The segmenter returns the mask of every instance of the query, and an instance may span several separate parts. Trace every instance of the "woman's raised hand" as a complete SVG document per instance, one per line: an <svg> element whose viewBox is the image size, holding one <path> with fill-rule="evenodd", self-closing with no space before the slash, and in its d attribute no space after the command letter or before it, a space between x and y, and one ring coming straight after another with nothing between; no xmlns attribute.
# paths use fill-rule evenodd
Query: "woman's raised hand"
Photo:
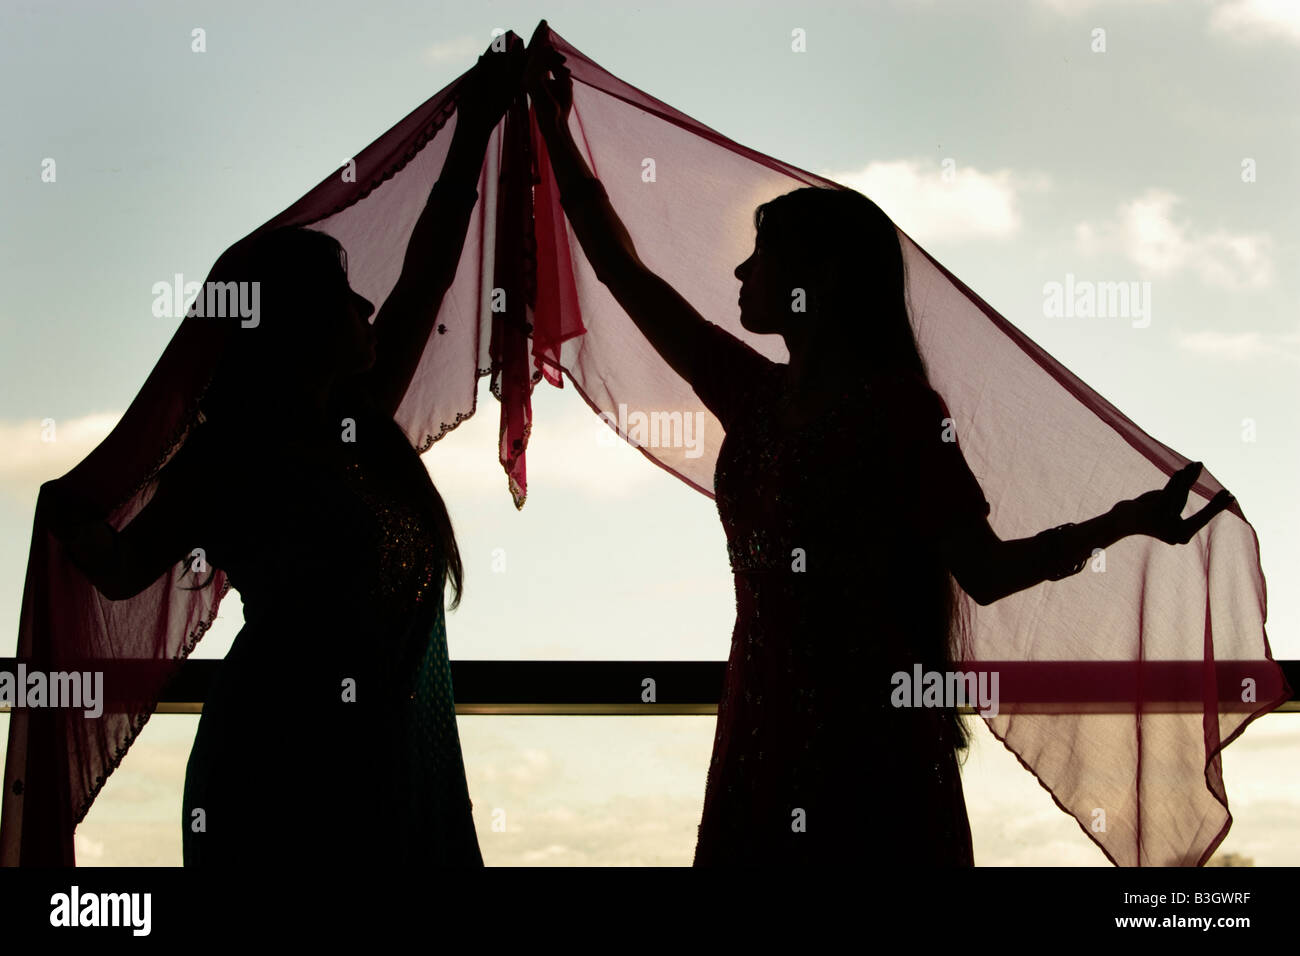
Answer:
<svg viewBox="0 0 1300 956"><path fill-rule="evenodd" d="M489 133L495 127L510 104L523 90L523 76L526 63L525 48L522 39L513 33L506 33L506 49L497 49L498 41L493 42L464 80L458 92L458 125L466 125L483 133Z"/></svg>
<svg viewBox="0 0 1300 956"><path fill-rule="evenodd" d="M562 128L567 124L568 115L572 105L572 82L569 70L563 65L565 58L550 44L548 23L542 19L530 40L523 84L531 97L540 124L545 130L547 123Z"/></svg>
<svg viewBox="0 0 1300 956"><path fill-rule="evenodd" d="M1173 475L1163 489L1147 492L1128 502L1133 533L1149 535L1169 544L1185 544L1215 516L1233 503L1233 497L1227 490L1220 490L1201 511L1185 519L1180 517L1187 501L1189 492L1202 469L1202 462L1191 462Z"/></svg>

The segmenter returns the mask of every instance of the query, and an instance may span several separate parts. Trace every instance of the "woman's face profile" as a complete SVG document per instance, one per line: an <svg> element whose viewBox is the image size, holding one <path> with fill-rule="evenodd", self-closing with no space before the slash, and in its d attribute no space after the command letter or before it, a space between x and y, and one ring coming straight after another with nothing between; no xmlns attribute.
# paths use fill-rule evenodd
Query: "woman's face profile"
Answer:
<svg viewBox="0 0 1300 956"><path fill-rule="evenodd" d="M367 371L374 366L377 356L375 331L369 320L375 311L373 304L350 286L346 273L336 261L324 260L310 264L303 272L295 273L285 268L271 270L282 284L271 311L278 313L257 327L266 329L253 344L264 362L280 369L299 367L312 379L338 380Z"/></svg>
<svg viewBox="0 0 1300 956"><path fill-rule="evenodd" d="M359 372L371 368L376 360L376 334L369 320L374 311L374 304L347 286L346 310L348 319L345 325L346 344L343 351L345 356L352 356L352 365L351 372Z"/></svg>
<svg viewBox="0 0 1300 956"><path fill-rule="evenodd" d="M775 262L760 236L755 240L755 248L750 257L736 267L735 275L741 282L739 300L741 325L748 331L760 334L782 333L785 329L789 314L789 296L792 292L780 278L780 263Z"/></svg>
<svg viewBox="0 0 1300 956"><path fill-rule="evenodd" d="M333 287L334 293L326 300L321 351L339 378L364 372L374 366L376 359L376 335L369 320L375 309L371 302L352 289L345 274L338 273Z"/></svg>

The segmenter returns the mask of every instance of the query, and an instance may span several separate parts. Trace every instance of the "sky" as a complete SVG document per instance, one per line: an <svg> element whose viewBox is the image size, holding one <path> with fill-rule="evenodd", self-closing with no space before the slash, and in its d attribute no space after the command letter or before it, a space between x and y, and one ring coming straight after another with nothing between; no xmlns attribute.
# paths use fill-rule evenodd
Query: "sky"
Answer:
<svg viewBox="0 0 1300 956"><path fill-rule="evenodd" d="M1300 74L1300 5L1264 0L995 0L884 0L872 3L370 3L176 3L3 3L0 7L0 92L7 120L0 154L0 619L11 623L0 653L13 654L36 488L78 462L115 424L173 333L176 321L152 316L153 283L206 272L222 249L283 209L468 67L501 27L528 37L540 18L605 69L740 143L865 192L957 277L1150 434L1207 467L1237 498L1259 537L1274 656L1300 659L1300 539L1294 490L1300 435L1289 420L1300 362L1300 278L1291 267L1300 241L1300 120L1293 107ZM495 459L496 403L483 391L478 413L424 456L448 504L467 565L465 603L447 619L452 659L725 659L736 607L714 504L625 447L596 442L597 421L572 391L538 386L526 507L516 512ZM690 863L712 738L713 717L541 718L481 716L459 718L480 839L488 865ZM180 787L196 718L156 715L77 832L83 863L180 862ZM982 729L964 776L978 863L1104 863L1104 858L994 738ZM1225 752L1225 775L1236 824L1223 848L1269 864L1300 864L1300 714L1271 714ZM1074 280L1150 282L1150 323L1046 315L1044 286ZM222 657L241 623L234 596L195 656ZM490 807L508 807L506 831L491 831ZM57 422L57 441L41 441L43 420ZM205 30L206 52L191 51L193 29ZM586 581L558 613L554 597ZM490 567L496 549L508 556L504 574ZM805 52L790 49L794 30L807 36ZM281 719L304 721L286 701Z"/></svg>

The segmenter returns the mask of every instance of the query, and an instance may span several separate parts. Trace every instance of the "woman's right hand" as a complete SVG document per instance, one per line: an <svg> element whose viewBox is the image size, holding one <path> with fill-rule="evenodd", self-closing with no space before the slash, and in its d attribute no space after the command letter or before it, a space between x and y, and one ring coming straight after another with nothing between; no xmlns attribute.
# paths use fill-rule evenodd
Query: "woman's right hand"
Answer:
<svg viewBox="0 0 1300 956"><path fill-rule="evenodd" d="M52 479L41 486L39 498L51 531L61 539L89 524L102 520L104 516L99 513L85 500L69 492L63 479Z"/></svg>
<svg viewBox="0 0 1300 956"><path fill-rule="evenodd" d="M105 596L116 598L116 574L117 570L116 533L112 526L83 499L70 493L60 478L42 484L39 502L45 519L51 532L59 541L74 565L80 569Z"/></svg>
<svg viewBox="0 0 1300 956"><path fill-rule="evenodd" d="M513 34L509 34L505 51L495 51L491 47L481 56L466 78L458 104L459 115L458 128L463 125L476 131L485 137L491 133L518 94L525 62L525 52L521 39Z"/></svg>
<svg viewBox="0 0 1300 956"><path fill-rule="evenodd" d="M524 80L525 88L531 97L541 127L544 131L567 128L567 120L572 104L572 80L568 68L564 66L564 57L549 42L546 21L542 20L530 41ZM555 78L547 76L553 73Z"/></svg>
<svg viewBox="0 0 1300 956"><path fill-rule="evenodd" d="M132 597L151 585L194 550L191 536L194 502L206 500L212 490L210 470L200 466L190 439L173 460L165 467L150 502L119 531L94 504L71 492L62 478L42 484L39 506L49 527L73 563L105 597L114 601Z"/></svg>
<svg viewBox="0 0 1300 956"><path fill-rule="evenodd" d="M1168 544L1186 544L1215 516L1232 505L1235 498L1225 489L1220 491L1196 513L1185 519L1180 516L1187 503L1190 491L1203 467L1202 462L1191 462L1172 475L1164 488L1147 492L1118 505L1130 533L1148 535Z"/></svg>

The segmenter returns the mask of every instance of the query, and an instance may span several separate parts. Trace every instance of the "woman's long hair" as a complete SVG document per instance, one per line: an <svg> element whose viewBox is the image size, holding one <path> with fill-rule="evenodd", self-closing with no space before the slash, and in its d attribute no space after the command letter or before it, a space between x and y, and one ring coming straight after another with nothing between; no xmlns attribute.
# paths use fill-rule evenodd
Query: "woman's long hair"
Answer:
<svg viewBox="0 0 1300 956"><path fill-rule="evenodd" d="M896 226L877 205L861 193L847 189L801 187L758 206L753 217L758 240L788 274L806 283L812 313L839 318L833 325L821 324L820 332L837 340L818 345L843 349L860 359L864 384L877 376L901 373L913 375L929 386L928 371L916 342L907 301L906 271ZM922 663L943 673L971 657L968 608L963 592L945 568L934 590L939 596L939 607L920 610L918 652ZM946 710L945 729L956 751L968 750L970 732L957 709Z"/></svg>
<svg viewBox="0 0 1300 956"><path fill-rule="evenodd" d="M323 315L337 314L340 297L349 294L346 251L336 238L320 231L297 227L283 227L247 238L226 251L215 264L208 282L259 283L259 306L255 324L239 328L253 319L210 318L230 323L228 343L199 404L205 421L218 423L226 433L252 434L253 429L240 429L240 424L268 414L266 384L305 363L329 360L318 345L323 336L313 335L312 323ZM431 480L424 482L429 492L428 509L440 549L442 576L439 594L449 581L452 589L451 610L459 605L463 583L463 565L446 505ZM210 584L211 576L198 587Z"/></svg>

